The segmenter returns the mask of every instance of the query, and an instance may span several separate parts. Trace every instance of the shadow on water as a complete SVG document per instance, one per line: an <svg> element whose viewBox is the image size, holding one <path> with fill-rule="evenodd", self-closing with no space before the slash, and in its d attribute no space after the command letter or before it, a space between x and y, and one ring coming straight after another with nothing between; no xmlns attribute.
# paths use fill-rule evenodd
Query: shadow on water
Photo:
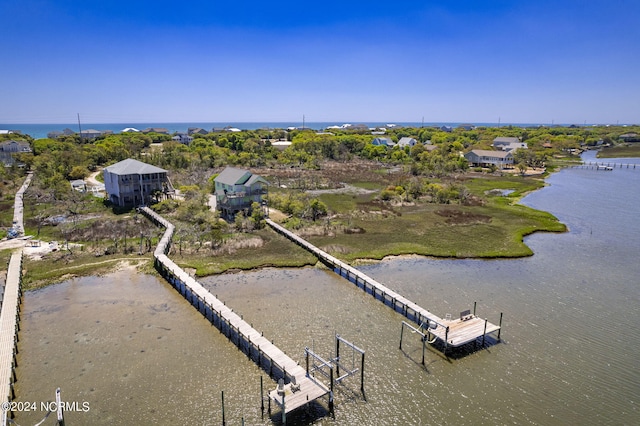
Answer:
<svg viewBox="0 0 640 426"><path fill-rule="evenodd" d="M330 417L333 418L332 414L326 406L316 400L309 403L305 406L301 408L286 414L286 424L291 425L309 425L316 424L321 419ZM282 412L279 408L272 411L268 418L274 424L284 424L282 416Z"/></svg>

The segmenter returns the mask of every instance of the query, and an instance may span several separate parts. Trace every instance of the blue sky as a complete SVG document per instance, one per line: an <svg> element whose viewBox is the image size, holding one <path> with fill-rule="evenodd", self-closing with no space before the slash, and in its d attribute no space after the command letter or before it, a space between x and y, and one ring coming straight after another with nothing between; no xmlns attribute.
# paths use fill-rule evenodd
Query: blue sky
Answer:
<svg viewBox="0 0 640 426"><path fill-rule="evenodd" d="M364 122L370 121L457 122L568 123L640 123L640 3L636 0L511 0L333 1L239 1L197 0L176 1L49 0L1 0L0 11L3 21L0 31L0 123L71 123L79 112L85 122L181 122L300 121L304 113L307 121Z"/></svg>

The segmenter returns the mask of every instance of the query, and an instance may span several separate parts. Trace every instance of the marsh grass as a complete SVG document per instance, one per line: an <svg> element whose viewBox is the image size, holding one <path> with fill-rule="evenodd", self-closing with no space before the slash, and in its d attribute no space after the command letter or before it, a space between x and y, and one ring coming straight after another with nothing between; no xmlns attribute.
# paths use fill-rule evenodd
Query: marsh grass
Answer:
<svg viewBox="0 0 640 426"><path fill-rule="evenodd" d="M317 260L314 256L299 247L280 235L269 229L262 229L227 245L223 250L214 252L204 249L195 254L180 256L174 244L170 257L179 265L184 268L195 268L197 276L205 276L220 273L231 270L246 270L269 266L280 267L301 267L315 264ZM254 240L260 239L259 244Z"/></svg>
<svg viewBox="0 0 640 426"><path fill-rule="evenodd" d="M640 143L636 143L631 145L622 145L604 149L599 151L597 155L598 158L613 158L636 157L640 157Z"/></svg>

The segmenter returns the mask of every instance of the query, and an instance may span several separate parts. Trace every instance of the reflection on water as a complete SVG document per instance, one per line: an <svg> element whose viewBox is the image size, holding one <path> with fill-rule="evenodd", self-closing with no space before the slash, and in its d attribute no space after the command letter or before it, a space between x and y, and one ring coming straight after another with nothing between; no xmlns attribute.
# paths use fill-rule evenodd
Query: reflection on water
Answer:
<svg viewBox="0 0 640 426"><path fill-rule="evenodd" d="M337 392L336 418L316 419L317 424L636 424L640 419L640 374L637 358L640 342L640 291L638 287L640 232L635 220L640 214L640 201L629 194L640 194L640 170L604 172L576 169L559 172L549 179L550 186L525 198L525 204L552 212L570 227L566 234L536 234L526 239L536 255L526 259L493 261L428 259L413 257L385 261L360 268L413 301L439 315L456 314L478 302L478 314L496 323L500 312L504 312L502 343L459 359L446 360L440 353L429 351L423 368L419 338L403 340L403 351L398 350L401 316L344 280L320 267L289 270L268 269L246 273L205 278L202 283L302 365L304 346L312 346L321 356L331 356L336 332L366 350L365 377L366 402L358 395L358 377L347 383L354 391ZM51 399L56 386L61 386L64 399L91 402L89 413L68 413L69 424L208 424L221 422L220 391L224 389L227 424L270 424L260 416L259 375L265 375L172 289L154 277L121 272L114 276L74 280L25 295L16 392L20 401ZM16 418L19 424L34 424L44 413L26 413ZM295 424L312 420L304 410L287 419Z"/></svg>

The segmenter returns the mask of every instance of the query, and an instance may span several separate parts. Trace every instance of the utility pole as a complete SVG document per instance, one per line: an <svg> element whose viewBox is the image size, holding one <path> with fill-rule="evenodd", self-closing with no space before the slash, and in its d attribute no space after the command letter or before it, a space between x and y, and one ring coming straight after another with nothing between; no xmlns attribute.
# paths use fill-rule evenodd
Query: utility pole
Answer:
<svg viewBox="0 0 640 426"><path fill-rule="evenodd" d="M82 131L81 129L80 116L78 112L77 114L79 129L80 140L82 143Z"/></svg>

